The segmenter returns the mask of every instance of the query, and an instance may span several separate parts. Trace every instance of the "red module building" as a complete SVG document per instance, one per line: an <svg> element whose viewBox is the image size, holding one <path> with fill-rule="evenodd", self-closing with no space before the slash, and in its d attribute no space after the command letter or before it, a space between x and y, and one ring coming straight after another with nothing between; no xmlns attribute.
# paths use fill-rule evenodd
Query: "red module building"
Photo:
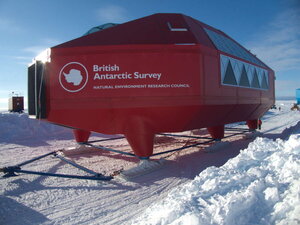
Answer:
<svg viewBox="0 0 300 225"><path fill-rule="evenodd" d="M140 157L150 157L153 153L153 141L155 134L162 132L177 132L199 128L207 128L213 138L220 139L224 136L224 124L242 121L246 121L250 129L257 129L257 121L274 103L274 72L259 59L223 32L187 16L180 14L155 14L153 15L108 28L53 47L47 51L43 61L36 60L28 69L29 114L53 123L73 128L77 142L86 142L91 131L108 134L124 134L136 155Z"/></svg>
<svg viewBox="0 0 300 225"><path fill-rule="evenodd" d="M9 112L17 112L22 113L24 109L24 100L23 96L12 96L9 98L8 107Z"/></svg>

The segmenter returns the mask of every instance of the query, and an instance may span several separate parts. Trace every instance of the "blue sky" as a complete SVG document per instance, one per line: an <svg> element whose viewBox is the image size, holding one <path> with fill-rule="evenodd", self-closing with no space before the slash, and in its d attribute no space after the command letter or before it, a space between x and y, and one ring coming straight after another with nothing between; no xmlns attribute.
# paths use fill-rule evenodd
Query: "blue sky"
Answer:
<svg viewBox="0 0 300 225"><path fill-rule="evenodd" d="M0 0L0 104L0 108L7 108L7 99L13 90L27 96L27 66L38 53L47 48L81 36L92 27L110 22L121 23L156 13L182 13L199 20L223 31L254 53L276 72L276 96L295 96L295 88L300 88L300 0L188 0L184 1L174 0L153 0L149 1L143 0L62 0Z"/></svg>

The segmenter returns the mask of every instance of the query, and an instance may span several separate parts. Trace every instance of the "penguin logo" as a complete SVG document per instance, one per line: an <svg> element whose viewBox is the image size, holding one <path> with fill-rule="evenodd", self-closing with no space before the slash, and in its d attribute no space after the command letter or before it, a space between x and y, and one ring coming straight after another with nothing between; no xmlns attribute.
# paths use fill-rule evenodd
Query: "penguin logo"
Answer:
<svg viewBox="0 0 300 225"><path fill-rule="evenodd" d="M62 88L67 91L70 92L77 92L82 90L86 85L88 81L88 74L87 70L85 66L78 62L70 62L63 66L59 74L59 82Z"/></svg>

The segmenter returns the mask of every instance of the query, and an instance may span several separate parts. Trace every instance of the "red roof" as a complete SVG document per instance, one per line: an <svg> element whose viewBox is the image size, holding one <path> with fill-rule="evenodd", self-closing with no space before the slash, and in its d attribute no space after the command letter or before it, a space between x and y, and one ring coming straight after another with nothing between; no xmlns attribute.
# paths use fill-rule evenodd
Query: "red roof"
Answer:
<svg viewBox="0 0 300 225"><path fill-rule="evenodd" d="M83 46L94 46L117 45L137 45L141 44L145 45L158 44L170 44L189 45L197 44L218 50L226 54L231 55L263 67L267 67L264 63L237 42L221 31L183 14L163 13L159 13L114 26L97 32L92 33L56 46L54 48L78 47Z"/></svg>
<svg viewBox="0 0 300 225"><path fill-rule="evenodd" d="M204 24L190 17L180 14L156 14L135 20L122 24L97 32L78 38L56 46L54 48L82 46L105 45L113 45L136 44L175 44L194 43L198 43L215 48L214 46L204 31L202 27ZM183 29L188 29L184 33Z"/></svg>

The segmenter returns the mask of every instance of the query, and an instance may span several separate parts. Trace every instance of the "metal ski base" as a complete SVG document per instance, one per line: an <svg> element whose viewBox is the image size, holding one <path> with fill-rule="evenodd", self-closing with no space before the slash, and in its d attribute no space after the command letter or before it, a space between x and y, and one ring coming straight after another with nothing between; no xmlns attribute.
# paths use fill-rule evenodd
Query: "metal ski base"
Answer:
<svg viewBox="0 0 300 225"><path fill-rule="evenodd" d="M49 153L48 153L34 158L14 166L4 167L5 168L0 168L0 172L4 173L3 177L5 178L15 176L17 176L16 172L17 173L21 173L37 175L48 176L66 178L76 179L95 180L109 181L110 180L114 178L111 176L106 176L100 173L97 173L74 162L62 156L59 151L54 151ZM53 173L34 171L27 170L23 170L21 167L23 166L51 155L56 157L70 165L79 169L80 170L84 171L89 174L91 174L91 176L83 176L77 175L63 174Z"/></svg>
<svg viewBox="0 0 300 225"><path fill-rule="evenodd" d="M21 173L37 175L57 177L77 179L109 181L113 179L115 175L110 176L106 176L100 173L97 173L74 162L62 156L62 151L54 151L49 153L39 156L14 166L0 168L0 172L4 173L4 177L8 177L17 176L16 172L17 173ZM157 135L176 137L191 138L197 141L189 145L165 151L152 154L150 157L140 157L132 153L118 150L110 148L100 145L94 145L94 143L109 141L125 138L126 137L110 138L87 142L80 145L87 146L106 151L122 154L133 157L136 157L141 160L141 163L135 168L130 169L121 173L120 175L126 178L131 177L129 178L135 177L142 174L148 173L149 170L152 171L156 168L159 168L163 166L163 161L153 161L149 160L151 156L156 156L170 153L187 149L201 145L207 145L211 143L220 143L220 140L216 140L212 138L206 137L196 136L192 136L176 134L170 134L162 133ZM45 172L41 172L26 170L22 169L21 167L48 156L53 156L80 170L84 171L89 174L92 174L89 176L84 176L65 174L49 173ZM243 128L225 128L225 129L229 134L224 137L223 139L238 135L244 134L249 132L249 129Z"/></svg>
<svg viewBox="0 0 300 225"><path fill-rule="evenodd" d="M108 139L103 139L94 141L90 141L85 143L81 143L81 145L91 147L105 151L117 153L129 156L135 157L141 160L145 160L150 159L150 157L167 154L170 153L187 149L201 145L207 145L211 143L218 143L221 141L209 137L195 136L185 135L175 134L163 133L159 133L161 134L156 134L162 136L178 137L189 138L197 140L199 140L195 143L179 148L168 150L161 152L155 153L148 157L140 157L132 153L118 150L116 149L108 148L102 145L96 145L93 143L108 141L125 138L125 137L112 138ZM228 135L225 135L223 139L226 139L237 135L241 135L250 132L250 130L246 128L237 128L225 127L225 131L227 131Z"/></svg>
<svg viewBox="0 0 300 225"><path fill-rule="evenodd" d="M124 180L128 180L128 181L134 178L147 174L157 170L163 167L166 162L166 160L165 159L155 160L151 160L145 159L147 160L141 160L137 166L120 172L120 174L116 177Z"/></svg>

